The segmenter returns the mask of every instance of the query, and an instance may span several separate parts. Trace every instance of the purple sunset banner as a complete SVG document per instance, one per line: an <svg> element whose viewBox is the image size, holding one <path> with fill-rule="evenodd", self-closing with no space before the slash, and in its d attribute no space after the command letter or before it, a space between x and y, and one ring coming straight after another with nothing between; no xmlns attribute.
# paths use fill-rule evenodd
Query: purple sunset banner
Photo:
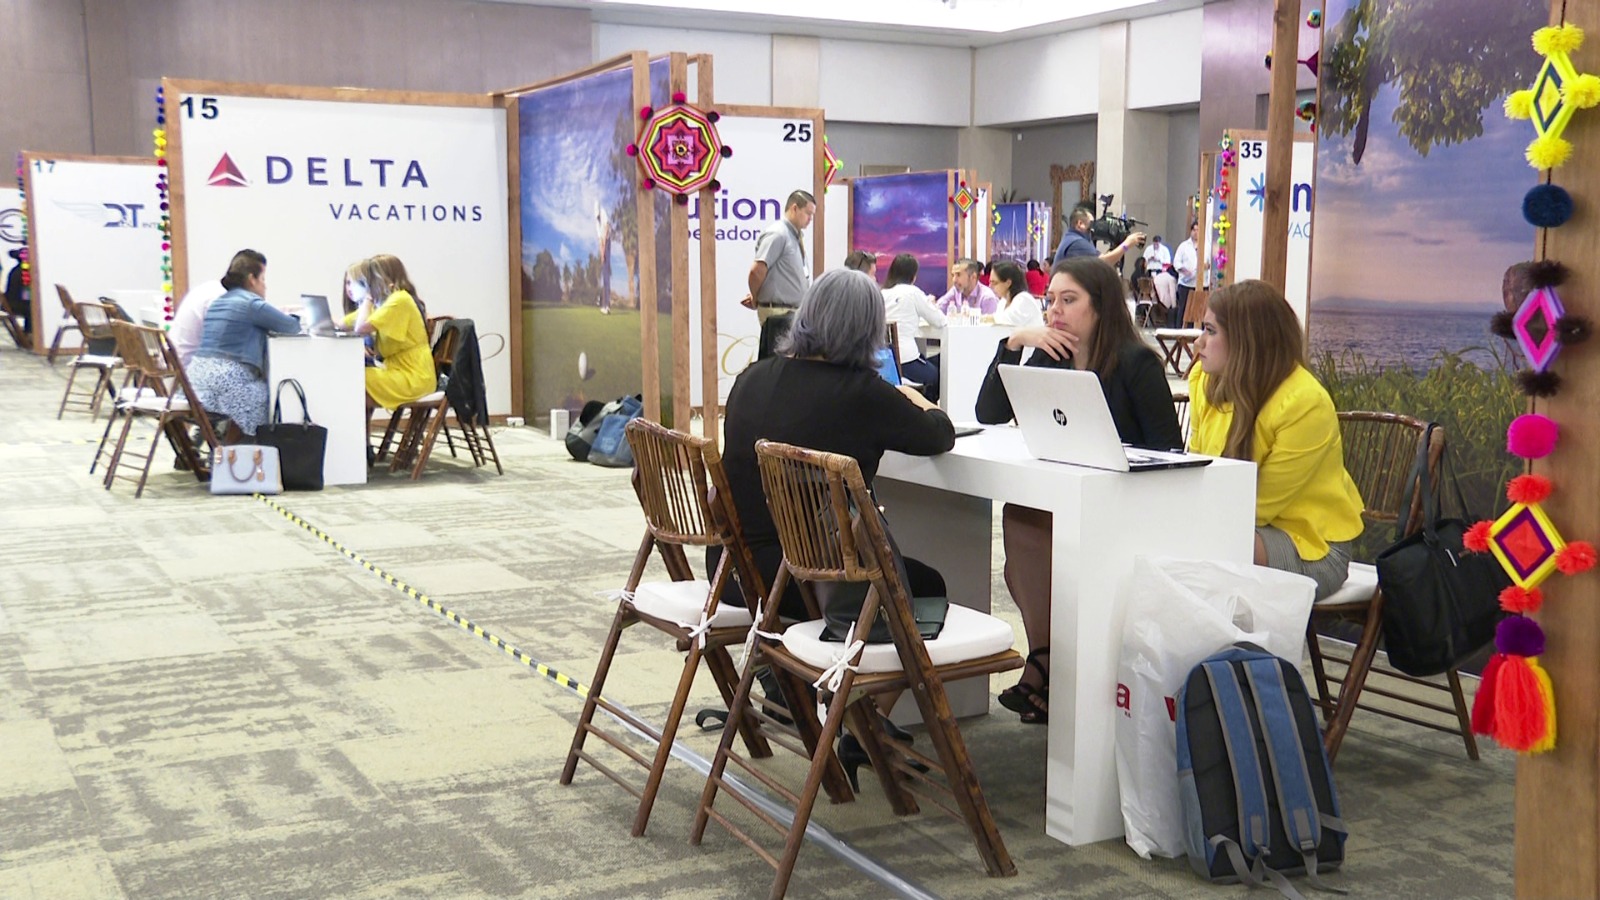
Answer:
<svg viewBox="0 0 1600 900"><path fill-rule="evenodd" d="M858 178L853 183L852 249L871 251L879 256L878 273L881 281L886 276L889 261L897 254L910 253L916 257L920 266L916 284L934 297L942 296L949 288L950 238L948 219L950 207L947 172L939 171Z"/></svg>

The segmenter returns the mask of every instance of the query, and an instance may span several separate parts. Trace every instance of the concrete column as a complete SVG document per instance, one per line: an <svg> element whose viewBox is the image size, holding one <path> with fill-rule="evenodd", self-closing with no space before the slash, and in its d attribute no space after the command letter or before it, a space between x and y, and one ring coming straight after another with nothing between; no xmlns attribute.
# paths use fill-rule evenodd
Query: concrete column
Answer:
<svg viewBox="0 0 1600 900"><path fill-rule="evenodd" d="M958 168L973 172L979 182L988 182L992 184L992 197L997 198L1003 192L1010 189L1012 177L1012 151L1015 140L1010 130L979 127L966 127L958 130Z"/></svg>
<svg viewBox="0 0 1600 900"><path fill-rule="evenodd" d="M1096 195L1115 194L1112 214L1123 213L1150 224L1145 229L1152 234L1163 233L1163 223L1167 220L1168 116L1164 113L1129 110L1127 93L1130 31L1130 23L1123 21L1100 26L1100 87L1097 143Z"/></svg>
<svg viewBox="0 0 1600 900"><path fill-rule="evenodd" d="M773 35L772 40L772 105L782 107L817 108L821 106L820 91L820 38L807 36Z"/></svg>

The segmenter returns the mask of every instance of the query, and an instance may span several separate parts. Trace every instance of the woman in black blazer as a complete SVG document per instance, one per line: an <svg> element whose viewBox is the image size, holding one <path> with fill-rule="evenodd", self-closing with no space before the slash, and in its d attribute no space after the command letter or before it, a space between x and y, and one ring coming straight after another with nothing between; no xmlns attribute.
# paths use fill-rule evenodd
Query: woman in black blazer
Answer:
<svg viewBox="0 0 1600 900"><path fill-rule="evenodd" d="M997 368L1005 364L1084 369L1097 373L1121 441L1132 446L1161 450L1182 449L1183 439L1160 359L1139 335L1128 311L1120 278L1111 266L1094 257L1072 257L1055 264L1047 292L1046 326L1018 329L1000 343L979 393L975 411L980 422L993 425L1013 419L1013 410ZM1001 693L1000 702L1030 724L1047 722L1052 545L1050 512L1008 504L1003 509L1006 583L1021 614L1030 649L1028 663L1018 684ZM1021 357L1028 347L1034 351L1025 363Z"/></svg>

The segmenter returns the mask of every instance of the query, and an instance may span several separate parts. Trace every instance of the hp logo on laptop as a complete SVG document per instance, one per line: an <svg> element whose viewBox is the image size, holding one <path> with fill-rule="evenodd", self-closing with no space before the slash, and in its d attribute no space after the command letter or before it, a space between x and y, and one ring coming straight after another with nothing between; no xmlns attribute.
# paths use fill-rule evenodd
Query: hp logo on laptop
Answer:
<svg viewBox="0 0 1600 900"><path fill-rule="evenodd" d="M1057 425L1064 426L1068 425L1068 419L1063 410L1059 408L1052 409L1052 416Z"/></svg>

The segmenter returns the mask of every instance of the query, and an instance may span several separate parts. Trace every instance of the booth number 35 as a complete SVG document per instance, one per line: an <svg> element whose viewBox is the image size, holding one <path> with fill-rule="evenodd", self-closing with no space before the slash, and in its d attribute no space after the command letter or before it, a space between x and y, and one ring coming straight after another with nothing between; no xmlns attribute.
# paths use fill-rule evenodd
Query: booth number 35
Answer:
<svg viewBox="0 0 1600 900"><path fill-rule="evenodd" d="M219 118L219 106L217 97L205 97L183 96L178 103L187 119L199 118L209 120Z"/></svg>
<svg viewBox="0 0 1600 900"><path fill-rule="evenodd" d="M810 142L812 138L813 125L809 122L782 122L783 135L782 140L786 142Z"/></svg>

